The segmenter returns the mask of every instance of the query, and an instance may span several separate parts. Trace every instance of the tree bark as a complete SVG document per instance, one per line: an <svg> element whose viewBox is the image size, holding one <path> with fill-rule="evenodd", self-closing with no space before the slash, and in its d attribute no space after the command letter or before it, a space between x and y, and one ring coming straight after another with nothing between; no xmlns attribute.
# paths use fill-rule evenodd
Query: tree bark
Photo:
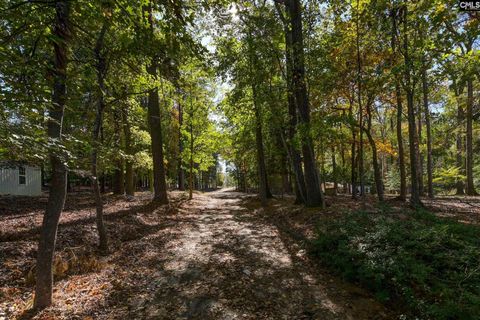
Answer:
<svg viewBox="0 0 480 320"><path fill-rule="evenodd" d="M460 169L460 173L464 173L465 168L464 164L463 155L463 138L461 129L463 125L464 115L464 111L462 106L460 102L460 96L462 89L457 85L456 81L453 81L454 92L456 97L457 103L457 129L458 131L456 137L456 166ZM456 195L465 195L465 185L463 179L458 179L456 185Z"/></svg>
<svg viewBox="0 0 480 320"><path fill-rule="evenodd" d="M113 178L113 194L119 195L123 195L125 192L124 182L125 178L124 171L124 162L122 159L118 159L117 161L116 159L116 168L114 169Z"/></svg>
<svg viewBox="0 0 480 320"><path fill-rule="evenodd" d="M98 175L98 148L100 143L100 133L103 121L103 115L105 107L105 100L104 96L105 88L106 64L105 58L102 51L104 46L104 40L108 27L108 22L104 22L101 30L94 50L96 61L96 68L98 89L98 100L92 138L93 144L91 159L91 177L96 209L96 220L97 230L99 237L99 248L104 253L108 251L108 242L107 233L103 218L103 202L100 191Z"/></svg>
<svg viewBox="0 0 480 320"><path fill-rule="evenodd" d="M346 162L345 155L345 146L343 142L341 144L341 170L342 186L342 190L343 194L347 194L348 190L347 186L348 184L347 179L345 175Z"/></svg>
<svg viewBox="0 0 480 320"><path fill-rule="evenodd" d="M357 99L359 110L359 124L360 128L359 139L359 166L360 188L360 195L363 207L365 207L366 201L365 193L364 160L364 152L363 129L364 123L362 100L362 63L360 49L360 36L359 1L357 2L356 25L356 49L357 71Z"/></svg>
<svg viewBox="0 0 480 320"><path fill-rule="evenodd" d="M160 204L167 204L168 200L166 182L164 161L163 146L162 127L161 118L158 87L153 87L148 94L148 119L150 130L153 163L154 179L154 201ZM157 61L157 57L153 56L150 64L147 68L147 72L156 80L158 79L157 74L158 68ZM154 31L152 6L150 4L149 9L148 16L152 37L154 32Z"/></svg>
<svg viewBox="0 0 480 320"><path fill-rule="evenodd" d="M412 206L417 207L422 205L420 198L419 187L417 179L419 170L418 169L418 162L417 158L418 152L418 144L417 146L418 139L416 129L414 97L414 87L412 84L411 73L413 68L411 59L409 55L408 28L408 11L407 6L404 6L404 17L403 21L404 45L405 75L405 82L407 99L408 121L409 142L411 177L411 182L412 188L410 201L411 201Z"/></svg>
<svg viewBox="0 0 480 320"><path fill-rule="evenodd" d="M50 159L52 171L51 184L47 206L43 219L39 242L36 269L36 285L34 301L34 309L40 310L50 306L52 302L52 294L53 280L52 265L55 248L57 229L60 216L64 206L66 196L67 172L64 161L59 154L52 150L50 153ZM56 38L53 42L53 46L55 54L53 65L53 90L52 103L49 109L48 132L48 137L52 140L58 142L62 141L62 128L66 98L67 64L68 42L70 35L70 1L56 1L55 6L56 15L53 29L53 33Z"/></svg>
<svg viewBox="0 0 480 320"><path fill-rule="evenodd" d="M402 129L403 107L401 93L400 85L398 81L396 81L396 98L397 102L396 121L396 132L398 148L398 162L400 174L400 193L398 197L399 200L406 201L407 189L405 158L405 154L403 140Z"/></svg>
<svg viewBox="0 0 480 320"><path fill-rule="evenodd" d="M333 144L331 148L332 166L332 175L334 186L334 195L337 195L338 185L337 166L336 161L335 148Z"/></svg>
<svg viewBox="0 0 480 320"><path fill-rule="evenodd" d="M251 33L249 33L249 60L250 82L251 86L254 112L255 120L255 134L257 157L257 165L259 184L259 194L262 207L267 205L267 198L271 197L271 194L268 188L268 182L266 169L265 162L265 158L263 142L262 123L261 115L260 110L260 106L258 100L258 95L256 81L253 71L253 69L257 67L252 45L251 44L252 39L251 38Z"/></svg>
<svg viewBox="0 0 480 320"><path fill-rule="evenodd" d="M122 113L123 128L125 140L125 152L128 157L125 162L126 162L125 169L125 192L127 196L134 196L135 192L134 175L133 164L133 160L130 158L133 156L131 131L130 122L128 118L128 108L126 105Z"/></svg>
<svg viewBox="0 0 480 320"><path fill-rule="evenodd" d="M305 204L305 188L303 174L303 170L301 164L301 160L299 152L295 150L293 144L287 142L285 138L281 132L282 145L283 144L288 156L287 158L289 163L292 168L292 171L294 175L294 180L293 189L296 197L295 204Z"/></svg>
<svg viewBox="0 0 480 320"><path fill-rule="evenodd" d="M124 180L125 180L124 173L124 161L122 157L118 156L115 162L115 168L113 174L113 194L119 195L119 194L123 195L125 193ZM120 150L122 144L121 139L121 118L118 112L114 112L113 116L114 134L113 138L114 140L114 146L116 150Z"/></svg>
<svg viewBox="0 0 480 320"><path fill-rule="evenodd" d="M292 39L292 46L293 68L292 72L296 105L299 112L299 123L302 133L302 149L304 164L304 175L306 190L306 206L325 206L324 198L320 188L320 181L315 161L315 157L310 129L310 109L305 78L304 50L301 5L299 0L290 0L286 2L288 8L290 20Z"/></svg>
<svg viewBox="0 0 480 320"><path fill-rule="evenodd" d="M192 116L194 115L190 115L190 146L189 173L189 200L193 200L193 191L194 185L193 178L193 169L194 163L193 158L194 146L193 125L193 121Z"/></svg>
<svg viewBox="0 0 480 320"><path fill-rule="evenodd" d="M279 128L278 133L276 137L276 147L281 151L279 155L280 168L280 172L282 180L282 194L291 194L293 190L291 183L291 164L288 152L288 148L285 141L283 128Z"/></svg>
<svg viewBox="0 0 480 320"><path fill-rule="evenodd" d="M285 194L292 194L291 175L291 173L289 169L289 165L288 161L284 155L282 158L283 169L282 175L282 179L283 191Z"/></svg>
<svg viewBox="0 0 480 320"><path fill-rule="evenodd" d="M357 169L356 171L357 165L355 160L356 154L356 131L355 126L353 123L354 119L353 110L353 103L352 99L350 100L349 115L352 122L351 127L352 138L351 149L351 187L352 199L357 199L357 192L356 187L357 189L356 181L357 177L356 175Z"/></svg>
<svg viewBox="0 0 480 320"><path fill-rule="evenodd" d="M265 163L265 157L264 153L263 144L262 128L258 103L256 100L256 91L255 86L256 85L252 84L254 110L255 112L255 133L256 141L257 157L257 161L259 180L259 194L262 206L267 206L267 196L268 190L266 170Z"/></svg>
<svg viewBox="0 0 480 320"><path fill-rule="evenodd" d="M184 191L185 189L185 176L184 171L182 167L182 163L183 159L182 160L183 145L183 141L182 136L181 129L183 125L183 110L182 106L180 102L178 102L178 106L179 128L178 133L179 137L178 144L179 148L178 165L178 187L180 191Z"/></svg>
<svg viewBox="0 0 480 320"><path fill-rule="evenodd" d="M417 114L418 116L418 124L417 135L418 139L416 143L418 147L417 149L418 153L417 156L418 166L418 174L417 172L418 179L417 177L419 188L419 194L424 197L424 188L423 175L424 177L423 170L423 164L424 160L423 155L420 150L420 146L422 142L422 112L422 108L420 104L418 104Z"/></svg>
<svg viewBox="0 0 480 320"><path fill-rule="evenodd" d="M474 155L473 150L473 106L474 102L473 91L473 80L471 76L467 81L467 93L466 116L466 179L466 194L472 196L477 195L474 184L473 175L473 166L474 162L473 159Z"/></svg>
<svg viewBox="0 0 480 320"><path fill-rule="evenodd" d="M295 204L306 204L306 190L304 172L303 172L301 155L294 142L295 136L297 132L297 121L298 117L294 91L293 74L292 33L290 24L283 14L277 2L275 2L276 9L282 21L284 27L285 41L285 54L286 76L287 89L288 111L287 137L286 146L295 180L294 188L296 197Z"/></svg>
<svg viewBox="0 0 480 320"><path fill-rule="evenodd" d="M398 148L398 162L400 174L400 193L398 197L399 200L404 201L406 200L407 190L406 173L405 158L404 143L403 145L402 125L403 109L401 88L399 76L396 74L394 75L395 85L395 92L397 108L396 117L396 132ZM398 30L397 25L397 16L398 10L394 10L392 13L392 40L391 44L393 53L396 57L397 53L396 48L396 35Z"/></svg>
<svg viewBox="0 0 480 320"><path fill-rule="evenodd" d="M153 88L148 95L148 113L150 132L153 163L154 179L154 201L163 204L167 204L168 202L166 183L163 150L163 142L160 110L158 88ZM152 75L156 75L156 67L154 62L149 69Z"/></svg>
<svg viewBox="0 0 480 320"><path fill-rule="evenodd" d="M425 57L423 57L422 62L422 81L423 99L423 103L425 119L426 130L427 140L427 192L429 198L434 198L433 183L433 168L432 145L432 136L431 131L430 112L429 108L428 87L427 67Z"/></svg>
<svg viewBox="0 0 480 320"><path fill-rule="evenodd" d="M372 121L371 102L369 102L366 107L368 116L367 121L367 127L365 130L372 152L372 159L374 170L374 176L377 195L380 202L384 201L384 191L382 175L380 167L378 161L377 149L375 141L371 133L372 128Z"/></svg>

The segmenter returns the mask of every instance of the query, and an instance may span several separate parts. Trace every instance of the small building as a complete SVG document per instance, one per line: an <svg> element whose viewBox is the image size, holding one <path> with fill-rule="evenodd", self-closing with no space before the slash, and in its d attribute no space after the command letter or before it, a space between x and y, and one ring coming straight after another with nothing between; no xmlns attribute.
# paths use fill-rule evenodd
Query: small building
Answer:
<svg viewBox="0 0 480 320"><path fill-rule="evenodd" d="M32 196L38 196L42 194L41 177L41 169L38 167L17 162L0 162L0 195Z"/></svg>

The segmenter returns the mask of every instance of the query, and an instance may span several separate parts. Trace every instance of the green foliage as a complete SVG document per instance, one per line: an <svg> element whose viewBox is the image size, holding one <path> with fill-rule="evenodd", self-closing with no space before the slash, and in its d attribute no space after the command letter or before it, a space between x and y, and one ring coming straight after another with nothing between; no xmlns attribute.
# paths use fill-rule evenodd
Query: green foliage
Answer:
<svg viewBox="0 0 480 320"><path fill-rule="evenodd" d="M182 153L183 167L186 169L190 167L190 158L195 165L192 169L193 172L206 172L215 165L217 160L214 155L217 154L222 142L222 136L211 116L213 109L213 97L215 89L210 72L207 68L202 69L198 61L193 61L188 64L186 64L182 70L185 89L185 95L180 98L183 106L183 123L180 128L180 132L184 147Z"/></svg>
<svg viewBox="0 0 480 320"><path fill-rule="evenodd" d="M398 168L389 168L391 169L387 172L387 176L385 186L387 190L398 190L400 187L401 182L400 180L400 176Z"/></svg>
<svg viewBox="0 0 480 320"><path fill-rule="evenodd" d="M443 168L439 168L439 169L435 171L434 176L433 182L439 185L444 189L446 189L453 188L457 182L458 181L462 181L466 179L465 175L461 174L461 171L459 167L451 166L453 167Z"/></svg>
<svg viewBox="0 0 480 320"><path fill-rule="evenodd" d="M341 219L319 226L317 238L313 243L313 252L324 263L350 281L358 282L374 292L378 299L393 303L398 299L404 304L410 315L424 319L477 319L480 312L480 230L478 226L467 225L439 218L425 211L408 214L374 213L356 212L344 215Z"/></svg>

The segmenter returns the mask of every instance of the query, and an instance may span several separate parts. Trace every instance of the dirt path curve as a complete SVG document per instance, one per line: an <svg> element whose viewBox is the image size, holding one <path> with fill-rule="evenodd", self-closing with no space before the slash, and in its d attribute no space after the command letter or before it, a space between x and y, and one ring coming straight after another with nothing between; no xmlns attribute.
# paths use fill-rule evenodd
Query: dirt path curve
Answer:
<svg viewBox="0 0 480 320"><path fill-rule="evenodd" d="M335 279L318 272L305 257L304 250L281 235L277 228L254 210L248 209L243 205L249 199L244 195L227 190L196 195L193 201L185 202L179 207L179 212L167 217L166 227L144 238L145 242L135 244L143 248L127 248L133 252L141 252L141 264L148 267L149 280L142 277L143 284L130 277L131 288L141 286L144 293L127 294L129 317L149 319L384 319L389 318L383 307L371 299L360 290L340 283ZM148 270L136 270L138 274Z"/></svg>

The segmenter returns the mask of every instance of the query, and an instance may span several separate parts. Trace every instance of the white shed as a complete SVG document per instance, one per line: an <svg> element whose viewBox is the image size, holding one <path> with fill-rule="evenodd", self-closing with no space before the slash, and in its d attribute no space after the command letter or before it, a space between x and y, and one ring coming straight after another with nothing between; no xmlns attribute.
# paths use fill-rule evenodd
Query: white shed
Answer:
<svg viewBox="0 0 480 320"><path fill-rule="evenodd" d="M13 163L4 164L0 163L0 195L10 195L33 196L37 196L41 195L41 172L40 168L33 166L21 164Z"/></svg>

